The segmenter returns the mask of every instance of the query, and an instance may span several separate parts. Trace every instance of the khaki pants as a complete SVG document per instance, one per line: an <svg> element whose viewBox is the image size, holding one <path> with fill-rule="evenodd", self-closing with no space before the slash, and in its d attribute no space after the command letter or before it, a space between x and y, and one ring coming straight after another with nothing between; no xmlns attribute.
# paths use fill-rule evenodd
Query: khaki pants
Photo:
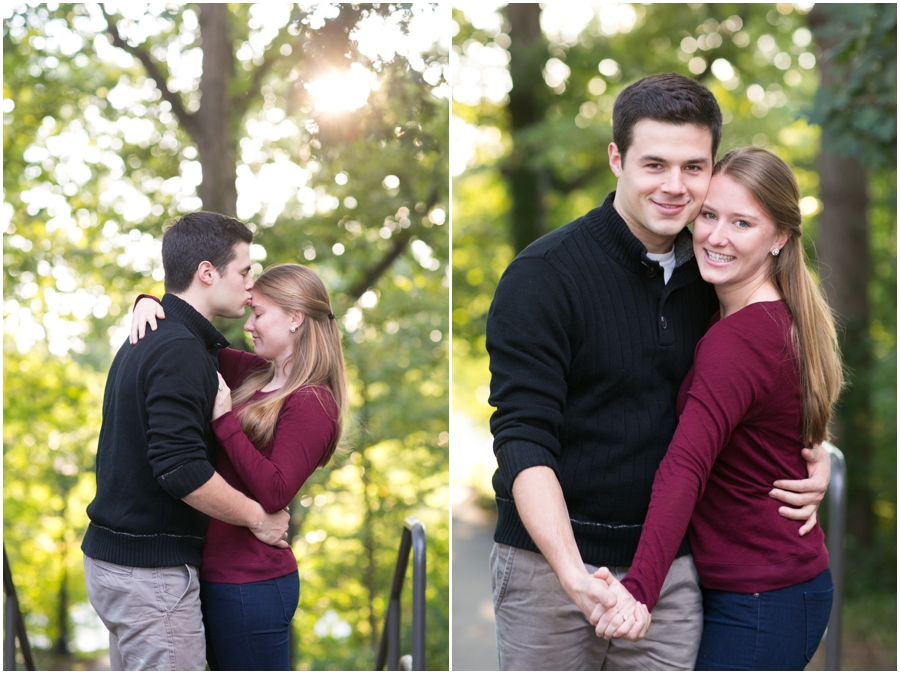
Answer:
<svg viewBox="0 0 900 674"><path fill-rule="evenodd" d="M693 670L703 628L702 600L697 573L690 555L678 558L669 570L659 601L652 613L652 623L645 638L635 643L620 639L605 640L598 637L588 619L563 590L556 576L543 555L496 543L490 558L500 670L620 671L633 670ZM627 573L627 567L614 567L610 569L619 580ZM585 564L587 572L592 573L598 568Z"/></svg>
<svg viewBox="0 0 900 674"><path fill-rule="evenodd" d="M206 669L206 645L199 598L198 568L189 565L157 568L128 567L105 562L85 556L84 561L86 585L90 602L110 633L110 670L186 670L201 671Z"/></svg>

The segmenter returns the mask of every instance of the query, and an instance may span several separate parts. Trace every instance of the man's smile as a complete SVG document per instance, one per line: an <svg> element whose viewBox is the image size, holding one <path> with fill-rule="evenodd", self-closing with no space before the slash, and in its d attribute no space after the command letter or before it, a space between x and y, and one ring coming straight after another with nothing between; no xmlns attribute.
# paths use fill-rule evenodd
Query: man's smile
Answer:
<svg viewBox="0 0 900 674"><path fill-rule="evenodd" d="M688 204L687 202L683 203L670 203L662 202L651 199L651 201L662 213L669 215L679 214Z"/></svg>

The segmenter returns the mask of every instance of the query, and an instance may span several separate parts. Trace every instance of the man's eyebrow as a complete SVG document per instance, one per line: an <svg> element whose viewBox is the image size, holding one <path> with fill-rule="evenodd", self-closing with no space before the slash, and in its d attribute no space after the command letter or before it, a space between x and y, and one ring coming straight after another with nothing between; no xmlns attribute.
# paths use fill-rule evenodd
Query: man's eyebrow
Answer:
<svg viewBox="0 0 900 674"><path fill-rule="evenodd" d="M642 155L640 159L642 162L651 161L656 163L667 164L672 162L660 157L651 155ZM689 159L683 162L683 164L706 164L711 163L709 159L705 157L701 158Z"/></svg>

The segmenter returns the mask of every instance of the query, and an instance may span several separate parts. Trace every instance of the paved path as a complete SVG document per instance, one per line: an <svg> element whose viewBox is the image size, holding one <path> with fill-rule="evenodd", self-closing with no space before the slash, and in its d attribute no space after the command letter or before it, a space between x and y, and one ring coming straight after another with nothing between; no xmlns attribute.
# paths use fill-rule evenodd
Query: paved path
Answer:
<svg viewBox="0 0 900 674"><path fill-rule="evenodd" d="M452 534L452 586L453 590L452 607L452 670L457 671L498 671L489 567L489 557L493 544L494 523L491 516L475 506L470 494L453 500Z"/></svg>

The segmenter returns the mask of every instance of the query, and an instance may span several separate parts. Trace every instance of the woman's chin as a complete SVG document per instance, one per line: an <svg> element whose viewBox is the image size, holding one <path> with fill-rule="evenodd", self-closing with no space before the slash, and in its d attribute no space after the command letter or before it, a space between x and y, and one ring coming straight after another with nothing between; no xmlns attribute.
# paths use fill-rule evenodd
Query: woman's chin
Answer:
<svg viewBox="0 0 900 674"><path fill-rule="evenodd" d="M701 267L700 272L702 279L708 283L712 284L716 284L717 280L717 276L719 281L721 278L716 274L714 270L708 267Z"/></svg>

